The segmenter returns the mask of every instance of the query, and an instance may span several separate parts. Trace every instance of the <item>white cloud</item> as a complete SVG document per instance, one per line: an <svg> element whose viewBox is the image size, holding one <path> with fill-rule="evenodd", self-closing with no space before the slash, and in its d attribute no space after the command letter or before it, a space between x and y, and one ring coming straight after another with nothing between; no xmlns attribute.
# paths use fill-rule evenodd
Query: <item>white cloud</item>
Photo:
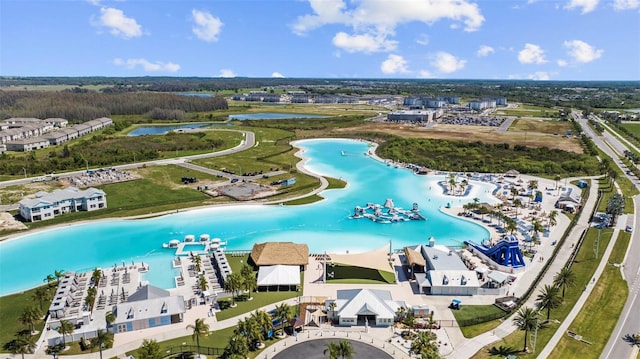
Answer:
<svg viewBox="0 0 640 359"><path fill-rule="evenodd" d="M382 62L381 67L381 71L385 74L392 74L405 73L409 72L407 66L407 62L401 55L390 54L386 60Z"/></svg>
<svg viewBox="0 0 640 359"><path fill-rule="evenodd" d="M218 40L218 36L220 32L223 25L222 21L218 18L213 16L209 12L192 9L192 17L195 24L192 28L193 33L200 39L207 42L214 42Z"/></svg>
<svg viewBox="0 0 640 359"><path fill-rule="evenodd" d="M219 74L218 77L227 78L237 77L236 76L236 75L232 70L228 69L221 69Z"/></svg>
<svg viewBox="0 0 640 359"><path fill-rule="evenodd" d="M122 66L128 69L133 69L139 66L141 66L145 72L176 72L181 69L180 65L170 62L166 63L160 62L151 62L143 58L137 58L124 60L120 58L116 58L112 61L115 65Z"/></svg>
<svg viewBox="0 0 640 359"><path fill-rule="evenodd" d="M313 13L298 17L292 26L293 32L299 35L303 35L310 31L325 25L334 24L343 25L353 29L352 33L339 32L333 39L334 45L342 44L349 48L351 52L361 51L369 53L379 51L394 51L398 42L391 39L395 34L395 29L398 25L414 22L422 22L428 24L432 24L440 20L447 19L453 21L457 24L462 23L465 31L475 31L479 29L485 20L479 9L478 5L467 0L425 0L421 1L409 0L388 1L384 0L364 0L352 1L348 3L344 0L308 0ZM382 43L376 46L368 43L372 40Z"/></svg>
<svg viewBox="0 0 640 359"><path fill-rule="evenodd" d="M284 78L285 76L279 72L273 72L271 75L272 78Z"/></svg>
<svg viewBox="0 0 640 359"><path fill-rule="evenodd" d="M426 70L420 70L419 75L420 78L432 78L434 77L432 73L430 71Z"/></svg>
<svg viewBox="0 0 640 359"><path fill-rule="evenodd" d="M569 9L582 8L582 14L584 14L594 11L597 6L599 2L599 0L570 0L565 6L566 9Z"/></svg>
<svg viewBox="0 0 640 359"><path fill-rule="evenodd" d="M561 67L564 67L568 65L568 62L567 61L563 59L559 59L558 61L557 59L557 65Z"/></svg>
<svg viewBox="0 0 640 359"><path fill-rule="evenodd" d="M533 80L546 81L550 79L550 77L549 73L540 71L532 74L529 74L527 77L528 79Z"/></svg>
<svg viewBox="0 0 640 359"><path fill-rule="evenodd" d="M461 60L457 58L453 55L443 51L437 53L431 63L439 72L446 73L452 73L457 71L463 69L466 63L466 60Z"/></svg>
<svg viewBox="0 0 640 359"><path fill-rule="evenodd" d="M585 42L580 40L573 40L564 42L564 47L568 49L568 55L572 57L575 62L582 63L587 63L595 60L601 57L604 51L601 49L597 49Z"/></svg>
<svg viewBox="0 0 640 359"><path fill-rule="evenodd" d="M640 8L640 0L615 0L613 6L615 10L631 10L635 9Z"/></svg>
<svg viewBox="0 0 640 359"><path fill-rule="evenodd" d="M142 36L142 29L141 27L134 18L127 17L122 10L106 7L102 7L100 10L101 14L97 24L98 26L107 27L112 35L122 37L126 39L136 37Z"/></svg>
<svg viewBox="0 0 640 359"><path fill-rule="evenodd" d="M338 32L333 39L333 44L337 47L351 53L357 52L370 53L384 51L393 51L397 45L397 41L389 40L385 39L384 37L376 38L369 34L359 35L350 35L343 32Z"/></svg>
<svg viewBox="0 0 640 359"><path fill-rule="evenodd" d="M415 42L420 45L425 46L429 44L429 36L426 34L420 34L416 40Z"/></svg>
<svg viewBox="0 0 640 359"><path fill-rule="evenodd" d="M482 45L479 49L476 54L480 57L485 57L492 53L496 52L495 51L493 47L485 45Z"/></svg>
<svg viewBox="0 0 640 359"><path fill-rule="evenodd" d="M520 63L525 64L542 64L547 62L544 56L544 51L538 45L526 43L524 49L518 53L518 59Z"/></svg>

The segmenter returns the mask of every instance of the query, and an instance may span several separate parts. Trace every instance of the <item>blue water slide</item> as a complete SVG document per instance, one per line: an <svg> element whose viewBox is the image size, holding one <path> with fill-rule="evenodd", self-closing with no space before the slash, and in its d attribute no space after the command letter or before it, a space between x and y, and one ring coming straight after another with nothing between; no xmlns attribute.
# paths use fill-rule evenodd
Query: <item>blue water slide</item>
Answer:
<svg viewBox="0 0 640 359"><path fill-rule="evenodd" d="M493 260L495 262L501 265L508 266L514 268L525 267L524 257L520 248L517 240L512 240L508 237L500 241L493 246L489 247L477 244L470 241L465 241L464 243L469 246L482 253Z"/></svg>

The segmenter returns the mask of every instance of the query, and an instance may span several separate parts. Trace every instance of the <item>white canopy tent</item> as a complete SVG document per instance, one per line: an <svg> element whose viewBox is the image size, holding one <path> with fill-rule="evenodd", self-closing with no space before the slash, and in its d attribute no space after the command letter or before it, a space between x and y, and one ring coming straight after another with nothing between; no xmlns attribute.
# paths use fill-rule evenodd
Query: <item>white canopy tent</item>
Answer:
<svg viewBox="0 0 640 359"><path fill-rule="evenodd" d="M288 287L300 285L300 267L296 265L275 265L271 266L263 266L259 267L257 283L259 288L267 289L274 286L279 288L281 286L288 286Z"/></svg>

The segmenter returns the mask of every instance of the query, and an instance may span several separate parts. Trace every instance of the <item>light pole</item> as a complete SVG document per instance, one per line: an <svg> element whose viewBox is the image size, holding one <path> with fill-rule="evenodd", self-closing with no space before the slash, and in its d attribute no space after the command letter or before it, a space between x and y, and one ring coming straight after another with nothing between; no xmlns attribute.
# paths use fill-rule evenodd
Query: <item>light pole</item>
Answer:
<svg viewBox="0 0 640 359"><path fill-rule="evenodd" d="M26 168L24 167L22 167L24 173L24 177L27 178Z"/></svg>

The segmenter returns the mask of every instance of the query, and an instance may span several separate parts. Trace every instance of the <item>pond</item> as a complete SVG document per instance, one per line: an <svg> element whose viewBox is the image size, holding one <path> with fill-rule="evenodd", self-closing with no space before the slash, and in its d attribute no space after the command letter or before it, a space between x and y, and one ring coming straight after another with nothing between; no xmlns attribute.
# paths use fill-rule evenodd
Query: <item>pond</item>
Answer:
<svg viewBox="0 0 640 359"><path fill-rule="evenodd" d="M321 115L307 114L285 113L281 113L266 112L262 113L240 114L229 115L229 119L234 120L260 120L283 119L308 118L325 118L330 116Z"/></svg>

